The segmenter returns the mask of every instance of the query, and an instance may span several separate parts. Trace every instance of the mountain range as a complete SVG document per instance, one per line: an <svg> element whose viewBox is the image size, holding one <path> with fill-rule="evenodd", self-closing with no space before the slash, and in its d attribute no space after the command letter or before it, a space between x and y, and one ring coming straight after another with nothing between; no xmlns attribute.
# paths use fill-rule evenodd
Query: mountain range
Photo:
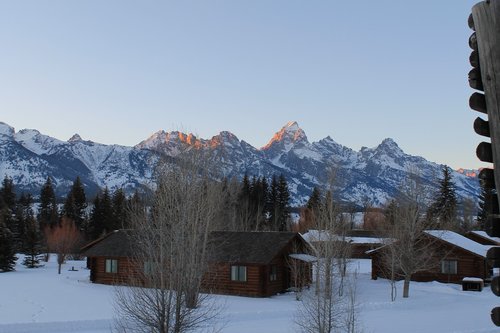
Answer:
<svg viewBox="0 0 500 333"><path fill-rule="evenodd" d="M203 139L190 134L174 131L170 132L160 131L133 147L100 144L82 139L77 133L67 141L61 141L32 129L24 129L17 132L12 127L0 121L0 177L8 176L12 178L18 192L25 191L37 195L49 175L52 179L58 195L64 195L76 177L80 176L89 197L105 186L112 190L121 187L128 193L153 187L155 166L162 160L172 164L185 150L200 149L217 165L222 176L241 178L245 175L271 177L282 173L288 181L293 205L298 206L305 202L315 186L325 189L330 186L330 175L335 174L334 191L342 201L355 203L359 206L368 201L377 207L396 195L408 173L416 170L427 193L433 193L437 188L437 180L441 175L441 165L428 161L422 157L405 154L393 139L386 139L373 149L364 147L358 152L336 142L329 136L316 142L309 142L305 133L296 122L289 122L271 138L268 144L259 149L240 139L230 132L224 131L209 139ZM452 175L459 197L477 198L479 191L478 177L470 177L470 173L453 171Z"/></svg>

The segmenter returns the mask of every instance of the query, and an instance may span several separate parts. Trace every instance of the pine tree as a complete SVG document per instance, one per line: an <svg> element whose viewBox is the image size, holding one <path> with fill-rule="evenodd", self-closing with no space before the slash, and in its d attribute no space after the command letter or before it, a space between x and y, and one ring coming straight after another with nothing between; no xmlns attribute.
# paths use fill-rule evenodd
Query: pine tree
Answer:
<svg viewBox="0 0 500 333"><path fill-rule="evenodd" d="M436 223L438 228L445 229L458 230L459 226L457 220L457 205L458 205L455 186L452 180L451 171L449 167L444 165L442 169L443 175L439 182L440 187L435 199L428 212L428 219Z"/></svg>
<svg viewBox="0 0 500 333"><path fill-rule="evenodd" d="M24 252L25 256L24 260L22 264L29 268L36 268L41 266L40 263L42 251L42 236L39 228L35 219L32 214L27 216L25 223Z"/></svg>
<svg viewBox="0 0 500 333"><path fill-rule="evenodd" d="M27 222L29 218L33 218L33 211L32 207L33 201L32 196L29 194L22 193L17 203L15 213L15 231L11 230L14 234L14 237L16 241L16 249L23 251L24 249L26 236L27 226Z"/></svg>
<svg viewBox="0 0 500 333"><path fill-rule="evenodd" d="M2 203L0 207L0 219L4 222L5 226L9 231L11 235L11 241L14 251L20 250L20 243L19 226L18 221L16 217L16 197L13 180L6 176L2 182L2 186L0 189L0 195Z"/></svg>
<svg viewBox="0 0 500 333"><path fill-rule="evenodd" d="M128 227L126 209L126 203L127 205L126 197L122 189L118 189L113 193L112 200L112 213L113 219L111 228L116 229L124 229Z"/></svg>
<svg viewBox="0 0 500 333"><path fill-rule="evenodd" d="M47 179L41 190L40 195L40 202L37 217L40 229L43 230L48 226L54 227L58 222L58 215L59 215L57 206L55 193L53 187L51 178L47 176Z"/></svg>
<svg viewBox="0 0 500 333"><path fill-rule="evenodd" d="M5 204L11 211L12 213L15 209L16 203L16 196L13 182L12 178L5 176L2 182L2 186L0 189L0 194Z"/></svg>
<svg viewBox="0 0 500 333"><path fill-rule="evenodd" d="M100 203L101 214L102 220L104 223L105 228L105 232L109 232L115 230L116 230L115 225L113 225L113 210L111 197L109 191L109 190L106 186L101 196Z"/></svg>
<svg viewBox="0 0 500 333"><path fill-rule="evenodd" d="M83 186L79 177L77 177L74 182L68 194L65 202L63 208L62 215L65 216L74 221L78 229L82 230L85 225L86 216L86 212L85 212L87 205L85 193Z"/></svg>
<svg viewBox="0 0 500 333"><path fill-rule="evenodd" d="M279 198L278 181L275 175L273 175L269 191L268 208L268 213L269 219L268 217L269 225L270 229L275 231L279 230L279 218L280 214L279 207Z"/></svg>
<svg viewBox="0 0 500 333"><path fill-rule="evenodd" d="M253 222L254 222L253 213L251 205L251 185L247 174L245 174L241 183L237 199L237 218L240 225L237 230L251 230Z"/></svg>
<svg viewBox="0 0 500 333"><path fill-rule="evenodd" d="M17 259L16 255L15 246L12 233L0 217L0 271L6 272L11 271L15 269L15 263Z"/></svg>
<svg viewBox="0 0 500 333"><path fill-rule="evenodd" d="M93 201L93 206L90 214L89 221L89 226L87 230L87 238L93 240L99 238L104 232L105 227L103 222L102 222L100 202L100 196L101 195L97 194Z"/></svg>
<svg viewBox="0 0 500 333"><path fill-rule="evenodd" d="M486 186L486 184L483 180L480 181L481 191L479 198L479 208L477 218L478 226L480 230L486 230L486 225L489 215L493 213L493 209L492 204L493 200L496 200L495 193L496 195L496 190Z"/></svg>
<svg viewBox="0 0 500 333"><path fill-rule="evenodd" d="M91 239L95 239L110 231L115 230L114 225L113 218L113 210L112 203L109 192L107 186L100 195L99 193L95 198L93 204L93 208L90 215L89 227L88 234Z"/></svg>
<svg viewBox="0 0 500 333"><path fill-rule="evenodd" d="M287 231L290 218L290 209L289 205L290 195L286 178L282 175L280 175L278 183L278 195L279 213L280 211L279 220L279 231Z"/></svg>
<svg viewBox="0 0 500 333"><path fill-rule="evenodd" d="M306 204L306 207L311 210L315 210L318 209L321 205L321 193L319 189L320 188L314 187L308 200Z"/></svg>

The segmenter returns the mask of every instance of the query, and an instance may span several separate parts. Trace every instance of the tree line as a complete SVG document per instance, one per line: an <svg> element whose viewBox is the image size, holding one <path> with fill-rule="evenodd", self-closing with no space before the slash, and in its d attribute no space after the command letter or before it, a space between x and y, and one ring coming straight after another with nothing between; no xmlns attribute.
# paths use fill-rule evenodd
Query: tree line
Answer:
<svg viewBox="0 0 500 333"><path fill-rule="evenodd" d="M84 186L79 177L75 179L67 194L62 200L56 196L52 180L49 176L41 189L37 204L31 194L25 192L17 197L13 180L5 175L0 188L0 271L9 271L14 269L17 252L25 255L24 264L28 267L39 267L43 253L48 260L47 254L60 244L63 238L71 237L74 241L70 249L64 249L68 253L75 253L85 243L96 239L113 230L130 228L131 208L151 206L154 200L151 196L140 195L137 191L128 198L122 188L111 191L105 186L91 201L87 197ZM234 179L225 179L221 181L222 190L221 195L224 205L218 213L218 218L224 221L221 228L228 230L252 231L269 230L284 231L290 229L290 196L286 179L283 175L272 177L270 181L263 177L249 177L245 175L241 181ZM64 255L58 255L58 262L64 262Z"/></svg>
<svg viewBox="0 0 500 333"><path fill-rule="evenodd" d="M78 253L79 249L84 243L95 239L112 230L120 228L127 228L127 207L132 201L135 205L140 202L139 195L136 193L128 199L121 188L112 193L106 188L96 195L89 206L84 187L79 177L76 178L62 203L58 203L51 178L49 176L41 189L37 204L30 193L23 193L18 197L15 191L15 186L12 179L6 176L3 180L0 189L0 271L13 271L17 259L16 252L26 255L23 264L30 268L40 267L42 259L48 261L48 252L55 252L58 256L59 270L67 255Z"/></svg>

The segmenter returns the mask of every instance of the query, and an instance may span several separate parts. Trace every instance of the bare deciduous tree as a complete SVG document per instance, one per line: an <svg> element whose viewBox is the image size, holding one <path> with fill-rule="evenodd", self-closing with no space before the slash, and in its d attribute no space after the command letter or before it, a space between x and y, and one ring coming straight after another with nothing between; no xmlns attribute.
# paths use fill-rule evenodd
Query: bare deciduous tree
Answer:
<svg viewBox="0 0 500 333"><path fill-rule="evenodd" d="M412 172L406 182L401 186L402 190L400 195L394 200L390 204L386 212L388 219L385 232L387 236L385 246L381 249L382 269L386 270L385 274L390 276L391 282L391 298L395 300L395 286L394 281L400 278L404 278L403 291L403 298L409 297L409 292L410 282L413 274L430 269L437 264L432 252L432 241L427 237L422 237L424 230L432 228L432 224L425 218L425 193L418 180L419 179L418 172Z"/></svg>
<svg viewBox="0 0 500 333"><path fill-rule="evenodd" d="M323 203L315 215L315 223L320 235L320 240L314 244L318 260L314 266L314 281L313 290L304 293L302 299L302 305L299 309L296 323L301 331L310 333L353 332L358 331L355 322L355 295L351 294L355 292L354 281L347 279L347 270L350 247L346 237L346 232L350 227L349 223L344 218L339 206L335 201L330 190L326 195Z"/></svg>
<svg viewBox="0 0 500 333"><path fill-rule="evenodd" d="M66 259L69 254L77 253L82 243L83 237L73 221L67 217L63 217L60 224L52 227L48 226L45 229L47 245L49 251L57 254L58 270L58 274L61 274L61 268Z"/></svg>
<svg viewBox="0 0 500 333"><path fill-rule="evenodd" d="M211 181L205 171L202 159L188 155L173 168L165 167L159 175L150 211L142 209L133 212L132 221L135 249L135 266L142 270L131 283L132 287L118 287L116 291L116 305L120 319L120 330L127 332L139 332L176 333L192 331L201 327L212 327L213 319L219 316L218 308L204 295L200 293L202 278L207 268L208 235L216 226L220 208L222 186L219 182Z"/></svg>

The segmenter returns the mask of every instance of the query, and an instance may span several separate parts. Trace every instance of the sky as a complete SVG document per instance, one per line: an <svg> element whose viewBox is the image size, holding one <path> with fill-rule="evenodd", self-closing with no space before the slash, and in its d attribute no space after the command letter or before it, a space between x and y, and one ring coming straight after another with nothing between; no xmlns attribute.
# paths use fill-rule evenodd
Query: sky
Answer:
<svg viewBox="0 0 500 333"><path fill-rule="evenodd" d="M258 148L265 145L276 132L289 121L297 121L312 143L328 136L337 142L353 149L376 146L385 138L393 138L405 152L457 168L476 168L488 166L477 159L474 149L483 139L472 130L473 120L480 115L469 108L468 100L473 91L468 85L467 74L470 69L468 39L472 32L467 25L467 19L476 1L466 0L373 1L235 0L166 1L90 0L82 1L52 0L0 1L0 120L17 129L31 128L65 141L77 132L85 139L107 144L135 145L158 130L191 132L203 138L210 138L225 129Z"/></svg>

